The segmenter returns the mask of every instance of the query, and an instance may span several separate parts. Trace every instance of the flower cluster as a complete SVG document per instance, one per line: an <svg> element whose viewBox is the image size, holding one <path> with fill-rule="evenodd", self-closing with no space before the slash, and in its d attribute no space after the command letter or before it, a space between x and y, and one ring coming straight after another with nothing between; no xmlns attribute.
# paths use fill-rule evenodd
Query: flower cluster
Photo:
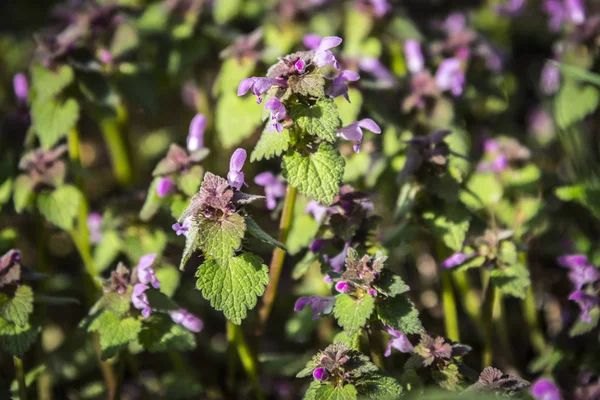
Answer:
<svg viewBox="0 0 600 400"><path fill-rule="evenodd" d="M586 256L579 254L561 256L558 259L558 263L569 270L569 278L574 287L574 291L569 296L569 300L575 301L581 310L580 319L587 324L591 323L592 319L589 313L599 303L599 299L596 285L600 278L600 273L596 267L590 264Z"/></svg>

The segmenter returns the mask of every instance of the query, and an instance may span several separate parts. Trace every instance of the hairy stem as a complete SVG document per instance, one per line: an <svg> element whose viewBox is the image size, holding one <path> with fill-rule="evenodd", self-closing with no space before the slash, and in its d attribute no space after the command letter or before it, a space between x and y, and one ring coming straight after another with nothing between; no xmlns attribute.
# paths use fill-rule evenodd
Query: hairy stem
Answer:
<svg viewBox="0 0 600 400"><path fill-rule="evenodd" d="M535 297L533 288L530 284L526 294L526 298L522 301L522 305L524 313L524 317L527 324L531 343L535 351L539 354L543 353L545 351L546 347L544 336L540 327L535 301Z"/></svg>
<svg viewBox="0 0 600 400"><path fill-rule="evenodd" d="M235 333L234 324L227 320L226 328L228 345L227 354L227 363L228 368L227 373L227 388L231 393L235 386L235 378L237 366L237 360L235 342Z"/></svg>
<svg viewBox="0 0 600 400"><path fill-rule="evenodd" d="M23 360L17 357L13 357L14 362L16 379L18 383L18 388L19 396L20 400L27 400L27 389L25 380L25 376L23 364Z"/></svg>
<svg viewBox="0 0 600 400"><path fill-rule="evenodd" d="M285 258L286 252L279 248L275 248L271 261L269 274L270 278L263 299L263 304L259 311L259 320L257 332L259 335L263 332L272 309L275 298L283 264ZM278 241L284 245L286 244L288 235L290 230L293 217L297 194L297 189L288 185L285 198L282 215L280 219Z"/></svg>
<svg viewBox="0 0 600 400"><path fill-rule="evenodd" d="M101 357L101 352L100 339L98 334L94 331L93 336L94 346L99 364L103 377L105 384L108 399L113 399L118 390L118 384L117 377L111 365L107 361L103 361Z"/></svg>
<svg viewBox="0 0 600 400"><path fill-rule="evenodd" d="M446 337L457 343L460 339L456 301L452 286L451 272L446 271L442 271L441 274L442 298L444 317Z"/></svg>
<svg viewBox="0 0 600 400"><path fill-rule="evenodd" d="M466 271L455 271L452 275L453 281L460 295L460 300L463 308L474 324L480 334L483 335L483 328L480 317L481 307L481 300L480 296L472 286Z"/></svg>
<svg viewBox="0 0 600 400"><path fill-rule="evenodd" d="M489 366L491 366L493 359L493 333L494 308L495 310L494 304L497 296L496 289L489 279L489 273L488 276L488 280L485 291L485 295L482 307L482 321L484 328L484 347L482 359L482 368Z"/></svg>
<svg viewBox="0 0 600 400"><path fill-rule="evenodd" d="M230 336L233 341L229 343L235 345L243 367L251 380L256 394L256 398L260 400L265 399L260 385L258 371L258 362L252 353L244 337L240 326L235 325L230 321L228 321L228 339Z"/></svg>
<svg viewBox="0 0 600 400"><path fill-rule="evenodd" d="M110 155L114 174L119 183L123 185L129 185L132 181L133 176L129 153L123 133L123 127L127 119L127 110L122 106L117 107L117 117L105 117L101 119L100 124L102 134Z"/></svg>

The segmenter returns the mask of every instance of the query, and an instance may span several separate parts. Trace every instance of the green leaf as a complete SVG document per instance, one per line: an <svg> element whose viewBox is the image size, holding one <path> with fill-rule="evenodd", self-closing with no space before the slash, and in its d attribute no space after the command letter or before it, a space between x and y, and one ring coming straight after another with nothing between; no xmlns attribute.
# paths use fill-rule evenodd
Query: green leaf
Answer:
<svg viewBox="0 0 600 400"><path fill-rule="evenodd" d="M358 351L360 350L360 340L361 332L357 331L351 334L345 331L341 331L334 337L333 342L334 343L342 342L348 346L348 348Z"/></svg>
<svg viewBox="0 0 600 400"><path fill-rule="evenodd" d="M503 189L496 176L491 173L475 173L469 180L467 184L467 191L461 191L459 196L461 201L470 208L477 210L497 203L502 199L503 193Z"/></svg>
<svg viewBox="0 0 600 400"><path fill-rule="evenodd" d="M22 327L20 327L5 320L0 318L0 352L4 352L17 357L22 358L25 353L36 340L39 332L40 332L40 328L32 326L28 324Z"/></svg>
<svg viewBox="0 0 600 400"><path fill-rule="evenodd" d="M199 240L198 236L199 230L192 223L192 225L185 236L186 240L180 263L179 269L183 271L187 262L192 255L199 247Z"/></svg>
<svg viewBox="0 0 600 400"><path fill-rule="evenodd" d="M124 317L131 309L131 297L133 289L130 285L124 294L120 294L116 292L108 292L103 295L102 300L102 304L106 310L110 311L115 315L120 318Z"/></svg>
<svg viewBox="0 0 600 400"><path fill-rule="evenodd" d="M102 237L94 249L93 254L94 263L100 273L110 266L119 254L123 245L121 238L117 232L110 230L102 233Z"/></svg>
<svg viewBox="0 0 600 400"><path fill-rule="evenodd" d="M585 188L583 185L578 185L574 186L570 186L557 188L555 192L558 198L564 201L575 201L579 203L589 210L592 214L598 218L600 218L600 190L590 189Z"/></svg>
<svg viewBox="0 0 600 400"><path fill-rule="evenodd" d="M374 309L375 305L375 301L373 297L367 294L362 299L356 299L346 294L341 294L336 299L333 313L338 323L344 330L352 332L361 328L366 324Z"/></svg>
<svg viewBox="0 0 600 400"><path fill-rule="evenodd" d="M317 380L312 380L310 384L303 397L303 400L316 400L316 393L319 388L324 385L319 381Z"/></svg>
<svg viewBox="0 0 600 400"><path fill-rule="evenodd" d="M104 360L116 356L120 351L128 346L130 342L137 340L138 336L142 329L142 325L140 321L131 317L123 319L119 319L115 314L109 311L104 311L101 315L94 319L88 329L88 331L97 331L100 335L100 344L102 352L101 357Z"/></svg>
<svg viewBox="0 0 600 400"><path fill-rule="evenodd" d="M33 197L34 191L35 182L27 175L22 174L18 176L14 184L14 192L13 199L15 211L20 214L26 206L30 203Z"/></svg>
<svg viewBox="0 0 600 400"><path fill-rule="evenodd" d="M67 65L63 65L59 67L54 71L48 69L40 65L35 65L31 67L32 79L32 88L35 92L35 103L43 103L51 99L58 94L73 81L74 77L73 69Z"/></svg>
<svg viewBox="0 0 600 400"><path fill-rule="evenodd" d="M73 227L74 220L78 213L82 198L80 191L76 187L69 185L64 185L50 193L39 193L37 200L37 205L40 212L46 219L61 228L67 231Z"/></svg>
<svg viewBox="0 0 600 400"><path fill-rule="evenodd" d="M358 389L361 395L364 395L373 400L394 400L401 397L403 389L399 382L394 378L378 373L374 373L360 381L360 385L358 385Z"/></svg>
<svg viewBox="0 0 600 400"><path fill-rule="evenodd" d="M293 75L289 77L288 84L293 93L296 93L306 97L321 98L325 96L324 88L325 84L325 78L319 69L315 69L313 73L301 75Z"/></svg>
<svg viewBox="0 0 600 400"><path fill-rule="evenodd" d="M423 217L428 228L434 233L436 237L440 238L445 242L446 246L455 251L462 249L469 227L470 216L468 212L459 206L450 206L445 208L444 212L441 214L436 213L436 211L430 211L423 213Z"/></svg>
<svg viewBox="0 0 600 400"><path fill-rule="evenodd" d="M389 269L384 269L381 274L378 280L373 285L378 291L386 296L390 297L394 297L409 291L410 287L403 281L401 277L392 273Z"/></svg>
<svg viewBox="0 0 600 400"><path fill-rule="evenodd" d="M214 96L217 97L222 94L237 94L237 89L240 82L245 78L249 77L256 66L256 62L252 58L248 57L240 58L232 57L226 59L222 62L220 71L212 90Z"/></svg>
<svg viewBox="0 0 600 400"><path fill-rule="evenodd" d="M260 118L260 112L254 96L238 97L236 93L228 93L219 98L216 108L216 128L218 137L223 147L227 149L235 146L251 136L261 123Z"/></svg>
<svg viewBox="0 0 600 400"><path fill-rule="evenodd" d="M1 209L3 204L7 203L10 199L12 191L13 182L12 178L9 178L0 184L0 211Z"/></svg>
<svg viewBox="0 0 600 400"><path fill-rule="evenodd" d="M202 182L203 174L204 176L203 167L196 165L189 170L178 177L177 185L186 195L191 196L197 193Z"/></svg>
<svg viewBox="0 0 600 400"><path fill-rule="evenodd" d="M585 82L593 84L600 86L600 75L594 73L587 70L574 65L563 64L558 62L553 61L553 64L561 70L563 74L573 79L581 82Z"/></svg>
<svg viewBox="0 0 600 400"><path fill-rule="evenodd" d="M413 303L405 296L397 296L381 302L377 309L378 318L386 325L390 326L393 329L398 330L406 334L417 334L423 332L423 327L419 319L419 314Z"/></svg>
<svg viewBox="0 0 600 400"><path fill-rule="evenodd" d="M243 8L243 0L215 0L213 7L213 16L216 23L220 25L224 24L236 17Z"/></svg>
<svg viewBox="0 0 600 400"><path fill-rule="evenodd" d="M181 275L175 266L171 265L164 265L158 268L155 268L156 277L160 282L160 291L169 297L172 297L175 293L180 283Z"/></svg>
<svg viewBox="0 0 600 400"><path fill-rule="evenodd" d="M339 187L343 176L345 163L339 152L331 145L323 142L319 147L318 151L307 156L303 156L298 153L284 156L282 165L283 171L283 175L288 181L291 186L295 187L302 193L326 205L331 204L335 196L339 191Z"/></svg>
<svg viewBox="0 0 600 400"><path fill-rule="evenodd" d="M139 335L140 344L147 350L151 352L178 351L188 351L193 350L196 346L195 339L193 333L181 326L173 323L170 318L164 315L154 314L146 321Z"/></svg>
<svg viewBox="0 0 600 400"><path fill-rule="evenodd" d="M341 127L341 123L336 105L332 99L326 98L322 98L316 102L313 106L309 106L302 104L298 104L291 107L290 114L295 123L304 131L312 135L320 138L329 142L334 143L336 138L337 129Z"/></svg>
<svg viewBox="0 0 600 400"><path fill-rule="evenodd" d="M4 292L0 292L0 318L4 319L17 325L20 327L24 327L28 322L29 316L33 311L33 290L28 286L22 285L17 288L12 296L10 296Z"/></svg>
<svg viewBox="0 0 600 400"><path fill-rule="evenodd" d="M583 86L571 79L565 79L561 86L561 90L556 96L554 102L555 119L560 129L565 129L574 123L583 119L589 114L595 111L600 100L600 92L596 87L588 85Z"/></svg>
<svg viewBox="0 0 600 400"><path fill-rule="evenodd" d="M198 246L206 253L219 260L226 260L233 255L235 250L239 249L246 230L246 225L243 217L237 214L232 214L218 221L203 218L199 220L198 229Z"/></svg>
<svg viewBox="0 0 600 400"><path fill-rule="evenodd" d="M178 310L182 308L164 293L159 290L152 288L150 288L145 291L152 309L161 312L166 312Z"/></svg>
<svg viewBox="0 0 600 400"><path fill-rule="evenodd" d="M151 183L148 190L146 198L139 215L142 221L149 221L156 213L159 209L162 203L162 199L158 195L156 190L159 182L163 177L155 177Z"/></svg>
<svg viewBox="0 0 600 400"><path fill-rule="evenodd" d="M280 156L282 154L287 151L290 145L291 138L289 129L285 129L280 133L276 131L269 132L268 126L265 126L262 133L251 154L250 159L251 162L259 161L263 159L269 159Z"/></svg>
<svg viewBox="0 0 600 400"><path fill-rule="evenodd" d="M277 247L287 252L287 250L285 246L267 233L250 217L246 217L245 220L246 228L250 234L264 243L268 244L274 247Z"/></svg>
<svg viewBox="0 0 600 400"><path fill-rule="evenodd" d="M44 102L37 101L33 103L31 110L32 124L32 128L36 133L40 141L42 148L49 149L53 146L63 137L67 135L68 131L75 126L79 117L79 105L74 99L70 98L61 104L55 100Z"/></svg>
<svg viewBox="0 0 600 400"><path fill-rule="evenodd" d="M493 269L490 274L490 278L493 285L499 289L502 294L519 298L524 300L530 283L529 271L525 265L521 264L516 264L504 269Z"/></svg>
<svg viewBox="0 0 600 400"><path fill-rule="evenodd" d="M330 384L326 384L321 386L316 390L315 397L316 400L355 400L359 397L356 389L353 385L345 385L342 387L334 386Z"/></svg>
<svg viewBox="0 0 600 400"><path fill-rule="evenodd" d="M196 274L197 279L196 288L202 291L203 297L210 301L212 307L223 311L226 318L239 325L246 316L248 310L254 308L257 302L257 298L263 294L269 279L267 267L258 256L250 253L244 253L239 256L224 260L225 264L220 264L215 260L209 260L200 266Z"/></svg>

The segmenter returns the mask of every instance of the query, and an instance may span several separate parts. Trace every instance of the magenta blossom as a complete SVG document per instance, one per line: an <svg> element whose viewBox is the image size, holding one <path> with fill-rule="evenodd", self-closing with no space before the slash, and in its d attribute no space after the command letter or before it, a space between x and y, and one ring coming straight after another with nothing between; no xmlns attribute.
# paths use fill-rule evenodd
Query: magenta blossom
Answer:
<svg viewBox="0 0 600 400"><path fill-rule="evenodd" d="M382 85L388 87L393 86L395 82L395 79L392 73L382 64L380 60L374 57L362 57L359 61L359 67L360 69L373 75L378 82Z"/></svg>
<svg viewBox="0 0 600 400"><path fill-rule="evenodd" d="M272 210L276 208L276 200L284 196L286 188L282 180L277 177L271 172L264 172L257 175L254 181L257 185L263 186L265 191L266 203L268 209Z"/></svg>
<svg viewBox="0 0 600 400"><path fill-rule="evenodd" d="M172 225L172 228L175 232L177 236L184 235L186 237L191 225L191 217L188 217L183 220L183 224L179 224L179 222L176 223Z"/></svg>
<svg viewBox="0 0 600 400"><path fill-rule="evenodd" d="M336 273L341 273L342 270L345 264L345 261L347 257L347 253L350 246L350 244L349 243L345 243L343 250L337 255L330 259L325 255L324 257L326 262L329 263L329 264Z"/></svg>
<svg viewBox="0 0 600 400"><path fill-rule="evenodd" d="M585 11L581 0L547 0L544 4L544 10L549 14L549 28L553 31L559 31L563 24L567 21L579 26L585 22Z"/></svg>
<svg viewBox="0 0 600 400"><path fill-rule="evenodd" d="M600 274L597 268L590 264L586 256L578 254L573 255L567 255L558 258L558 263L562 266L569 269L569 278L574 285L576 290L580 290L585 284L592 283L600 279Z"/></svg>
<svg viewBox="0 0 600 400"><path fill-rule="evenodd" d="M328 373L326 369L323 367L317 367L313 372L313 376L316 380L321 381L327 378L328 377Z"/></svg>
<svg viewBox="0 0 600 400"><path fill-rule="evenodd" d="M302 297L297 300L294 307L294 311L298 312L304 309L308 304L313 312L313 320L317 320L320 314L322 315L326 315L331 313L333 309L335 302L335 297L317 296L313 296L309 297Z"/></svg>
<svg viewBox="0 0 600 400"><path fill-rule="evenodd" d="M303 73L306 67L306 64L304 60L300 59L294 64L294 65L296 69L299 73Z"/></svg>
<svg viewBox="0 0 600 400"><path fill-rule="evenodd" d="M414 348L413 346L406 336L406 335L397 330L395 330L389 327L385 327L386 331L392 336L389 341L384 355L386 357L390 357L393 348L403 353L411 353Z"/></svg>
<svg viewBox="0 0 600 400"><path fill-rule="evenodd" d="M175 185L171 178L167 177L162 177L158 182L156 189L157 195L160 197L164 197L169 194L173 192Z"/></svg>
<svg viewBox="0 0 600 400"><path fill-rule="evenodd" d="M89 213L87 220L87 226L89 231L90 237L90 243L94 244L98 243L102 238L101 226L102 224L102 216L97 213Z"/></svg>
<svg viewBox="0 0 600 400"><path fill-rule="evenodd" d="M540 83L540 87L542 92L547 95L551 95L558 91L560 87L560 72L556 65L555 65L553 61L548 61L544 66L541 72Z"/></svg>
<svg viewBox="0 0 600 400"><path fill-rule="evenodd" d="M182 308L182 309L168 312L174 323L182 326L192 332L200 332L203 328L203 321L188 311Z"/></svg>
<svg viewBox="0 0 600 400"><path fill-rule="evenodd" d="M525 5L525 0L507 0L506 4L500 5L497 9L497 11L500 15L513 16L517 15Z"/></svg>
<svg viewBox="0 0 600 400"><path fill-rule="evenodd" d="M16 97L18 101L25 103L27 101L28 93L28 82L25 74L21 73L16 73L13 79L13 89Z"/></svg>
<svg viewBox="0 0 600 400"><path fill-rule="evenodd" d="M287 84L284 80L268 78L260 77L250 77L242 80L239 85L237 94L240 96L245 95L250 89L257 98L257 104L262 103L262 95L268 91L271 87L275 85L282 86L287 86Z"/></svg>
<svg viewBox="0 0 600 400"><path fill-rule="evenodd" d="M271 122L268 129L270 132L275 131L281 133L283 130L283 126L281 122L283 120L287 117L285 106L276 98L272 98L268 100L264 108L270 111L270 118Z"/></svg>
<svg viewBox="0 0 600 400"><path fill-rule="evenodd" d="M448 58L441 62L435 75L435 80L438 87L441 91L450 91L455 96L460 96L463 92L465 81L465 75L461 65L460 59L456 58Z"/></svg>
<svg viewBox="0 0 600 400"><path fill-rule="evenodd" d="M467 254L459 252L453 253L450 257L443 261L442 265L440 266L444 269L449 269L460 265L464 263L470 259L476 256L476 253L469 253Z"/></svg>
<svg viewBox="0 0 600 400"><path fill-rule="evenodd" d="M107 64L111 64L113 60L113 58L112 54L109 50L105 49L101 49L98 54L98 57L102 63Z"/></svg>
<svg viewBox="0 0 600 400"><path fill-rule="evenodd" d="M320 35L314 34L308 34L303 37L303 44L308 48L312 50L316 50L318 48L322 38Z"/></svg>
<svg viewBox="0 0 600 400"><path fill-rule="evenodd" d="M188 151L193 152L202 149L204 146L204 133L206 128L207 122L206 117L202 114L196 114L192 120L189 127L189 131L187 139L187 147Z"/></svg>
<svg viewBox="0 0 600 400"><path fill-rule="evenodd" d="M341 69L338 62L333 54L330 49L337 46L343 42L341 38L333 36L323 37L315 51L313 59L314 64L319 67L323 67L333 63L334 68Z"/></svg>
<svg viewBox="0 0 600 400"><path fill-rule="evenodd" d="M349 283L345 281L339 281L335 286L335 288L338 292L343 293L347 293L351 288Z"/></svg>
<svg viewBox="0 0 600 400"><path fill-rule="evenodd" d="M592 322L592 319L589 313L592 308L598 304L598 297L587 293L581 290L577 290L569 295L569 300L576 302L580 308L581 312L580 316L580 320L588 324Z"/></svg>
<svg viewBox="0 0 600 400"><path fill-rule="evenodd" d="M152 309L150 306L148 298L146 293L145 293L149 286L144 284L139 283L134 286L131 299L134 307L137 309L142 310L142 317L147 318L152 314Z"/></svg>
<svg viewBox="0 0 600 400"><path fill-rule="evenodd" d="M371 4L373 10L373 14L378 17L382 17L386 14L388 13L391 8L390 3L386 0L368 0Z"/></svg>
<svg viewBox="0 0 600 400"><path fill-rule="evenodd" d="M309 250L313 253L320 253L325 247L329 243L329 239L314 239L311 243L309 247Z"/></svg>
<svg viewBox="0 0 600 400"><path fill-rule="evenodd" d="M410 72L414 74L420 72L424 67L424 59L421 50L420 44L417 40L413 39L409 39L404 42L404 51L407 67Z"/></svg>
<svg viewBox="0 0 600 400"><path fill-rule="evenodd" d="M324 206L320 203L314 200L309 201L309 202L305 208L305 213L308 213L312 215L317 222L321 222L325 214L328 210L328 207Z"/></svg>
<svg viewBox="0 0 600 400"><path fill-rule="evenodd" d="M363 128L377 134L381 134L381 128L371 119L366 118L356 122L345 127L338 129L337 136L355 142L353 147L355 152L358 153L360 150L361 143L363 138Z"/></svg>
<svg viewBox="0 0 600 400"><path fill-rule="evenodd" d="M559 389L554 383L547 379L539 379L534 382L531 388L531 393L535 400L563 400Z"/></svg>
<svg viewBox="0 0 600 400"><path fill-rule="evenodd" d="M244 179L244 174L241 170L245 162L247 155L245 150L241 148L237 148L233 154L230 160L230 170L227 176L228 181L229 185L238 190L240 190L243 185L247 185Z"/></svg>
<svg viewBox="0 0 600 400"><path fill-rule="evenodd" d="M334 78L330 86L327 88L326 93L329 97L334 98L343 95L346 100L350 102L348 94L348 87L346 86L346 82L357 81L360 79L360 75L358 73L348 70L343 70L338 76Z"/></svg>
<svg viewBox="0 0 600 400"><path fill-rule="evenodd" d="M141 257L138 264L137 269L137 273L139 282L143 284L150 284L156 289L160 288L160 283L156 276L155 272L152 266L156 258L156 254L149 254Z"/></svg>

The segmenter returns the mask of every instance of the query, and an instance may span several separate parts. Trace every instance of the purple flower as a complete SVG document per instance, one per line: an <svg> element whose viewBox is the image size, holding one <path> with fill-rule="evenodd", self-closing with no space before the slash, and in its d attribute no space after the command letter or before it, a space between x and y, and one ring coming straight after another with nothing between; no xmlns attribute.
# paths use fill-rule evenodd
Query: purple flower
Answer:
<svg viewBox="0 0 600 400"><path fill-rule="evenodd" d="M330 49L337 46L342 42L341 38L333 36L328 36L321 39L319 45L316 49L314 54L313 61L318 67L323 67L333 63L334 68L339 70L340 68L339 64Z"/></svg>
<svg viewBox="0 0 600 400"><path fill-rule="evenodd" d="M548 61L544 66L541 73L540 82L540 87L542 92L547 95L551 95L555 93L560 87L560 71L556 66L553 61Z"/></svg>
<svg viewBox="0 0 600 400"><path fill-rule="evenodd" d="M143 284L139 283L134 286L132 294L132 301L134 308L142 310L142 315L144 318L148 318L152 312L147 295L145 292L150 286Z"/></svg>
<svg viewBox="0 0 600 400"><path fill-rule="evenodd" d="M376 297L378 293L377 292L375 289L371 288L370 287L367 291L367 293L373 297Z"/></svg>
<svg viewBox="0 0 600 400"><path fill-rule="evenodd" d="M350 101L348 94L348 88L345 82L356 81L360 80L360 76L358 73L348 70L343 70L338 76L334 78L330 86L326 89L326 94L332 98L336 98L342 94L349 103Z"/></svg>
<svg viewBox="0 0 600 400"><path fill-rule="evenodd" d="M581 311L580 318L581 321L589 324L589 323L593 322L589 313L591 309L598 304L598 297L584 292L580 290L577 290L569 295L569 300L575 301L579 306Z"/></svg>
<svg viewBox="0 0 600 400"><path fill-rule="evenodd" d="M163 197L171 193L174 189L174 182L168 177L164 177L159 180L156 189L157 194L159 197Z"/></svg>
<svg viewBox="0 0 600 400"><path fill-rule="evenodd" d="M418 73L423 69L424 65L424 59L421 51L420 44L417 40L413 39L409 39L404 42L404 52L408 70L412 73Z"/></svg>
<svg viewBox="0 0 600 400"><path fill-rule="evenodd" d="M387 0L369 0L373 9L373 12L375 16L380 17L384 16L391 8L391 7Z"/></svg>
<svg viewBox="0 0 600 400"><path fill-rule="evenodd" d="M557 262L562 266L566 268L572 268L584 265L589 265L589 262L587 256L580 254L574 254L568 255L558 257Z"/></svg>
<svg viewBox="0 0 600 400"><path fill-rule="evenodd" d="M513 16L517 14L523 7L525 4L525 0L508 0L507 4L502 5L497 8L497 12L502 15Z"/></svg>
<svg viewBox="0 0 600 400"><path fill-rule="evenodd" d="M269 110L270 114L270 118L272 122L269 126L268 130L271 132L276 131L280 133L283 131L283 126L280 121L284 120L287 116L286 110L284 105L276 98L272 98L265 104L265 109Z"/></svg>
<svg viewBox="0 0 600 400"><path fill-rule="evenodd" d="M575 25L582 25L585 21L585 13L582 2L581 0L565 0L565 9L567 18Z"/></svg>
<svg viewBox="0 0 600 400"><path fill-rule="evenodd" d="M335 297L319 296L312 296L310 297L302 297L297 300L294 307L294 311L298 312L304 309L308 304L313 312L313 320L317 320L320 314L326 315L331 313L333 309L335 302Z"/></svg>
<svg viewBox="0 0 600 400"><path fill-rule="evenodd" d="M342 270L344 266L347 255L348 248L350 247L349 243L345 243L343 250L337 255L329 260L327 256L324 257L326 262L330 263L329 264L336 273L340 273Z"/></svg>
<svg viewBox="0 0 600 400"><path fill-rule="evenodd" d="M325 274L324 278L323 279L324 282L330 284L328 283L332 283L332 279L330 275L329 274Z"/></svg>
<svg viewBox="0 0 600 400"><path fill-rule="evenodd" d="M178 236L182 235L187 236L187 234L191 225L191 217L190 217L183 219L183 224L179 224L179 222L176 223L172 225L172 229L176 232L177 236Z"/></svg>
<svg viewBox="0 0 600 400"><path fill-rule="evenodd" d="M257 98L257 104L262 103L262 95L269 90L272 86L276 85L283 86L287 86L287 84L284 80L260 77L252 77L250 78L246 78L241 81L239 85L237 94L240 96L245 95L250 89Z"/></svg>
<svg viewBox="0 0 600 400"><path fill-rule="evenodd" d="M461 67L461 61L457 58L448 58L441 62L435 75L435 80L438 88L442 91L450 90L454 96L458 96L462 94L465 81L465 75Z"/></svg>
<svg viewBox="0 0 600 400"><path fill-rule="evenodd" d="M300 59L294 64L294 65L296 69L299 73L303 73L306 67L306 64L304 60Z"/></svg>
<svg viewBox="0 0 600 400"><path fill-rule="evenodd" d="M449 15L443 24L443 28L449 35L453 35L461 32L465 30L466 26L466 16L460 12L456 12Z"/></svg>
<svg viewBox="0 0 600 400"><path fill-rule="evenodd" d="M187 139L187 149L192 152L202 149L204 146L204 142L203 138L207 123L206 117L202 114L196 114L192 120L189 127L189 131Z"/></svg>
<svg viewBox="0 0 600 400"><path fill-rule="evenodd" d="M229 185L238 190L241 190L242 185L246 185L244 178L244 174L241 170L245 162L247 155L245 150L241 148L237 148L233 154L230 160L230 170L227 176L228 181Z"/></svg>
<svg viewBox="0 0 600 400"><path fill-rule="evenodd" d="M563 400L559 389L554 383L547 379L539 379L534 382L531 388L531 393L535 400Z"/></svg>
<svg viewBox="0 0 600 400"><path fill-rule="evenodd" d="M305 208L305 213L307 213L312 214L314 218L317 222L321 222L325 214L328 210L328 207L324 206L320 203L314 200L311 200L307 205Z"/></svg>
<svg viewBox="0 0 600 400"><path fill-rule="evenodd" d="M596 268L588 262L588 260L586 256L578 254L570 255L558 257L558 263L562 266L569 269L569 278L574 285L576 290L580 290L585 284L592 283L600 279L600 274Z"/></svg>
<svg viewBox="0 0 600 400"><path fill-rule="evenodd" d="M360 150L360 148L363 137L363 133L362 128L366 129L373 132L377 134L381 133L381 128L371 119L366 118L356 122L345 127L338 129L337 136L355 142L354 146L354 150L357 154Z"/></svg>
<svg viewBox="0 0 600 400"><path fill-rule="evenodd" d="M308 48L312 50L316 50L318 48L322 38L320 35L314 34L308 34L303 37L303 44Z"/></svg>
<svg viewBox="0 0 600 400"><path fill-rule="evenodd" d="M15 95L18 101L23 102L27 102L28 92L28 82L25 74L21 73L17 73L13 78L13 87Z"/></svg>
<svg viewBox="0 0 600 400"><path fill-rule="evenodd" d="M550 30L557 32L561 27L563 22L566 17L566 12L564 6L560 0L547 0L544 4L544 9L549 15L549 26Z"/></svg>
<svg viewBox="0 0 600 400"><path fill-rule="evenodd" d="M450 269L462 264L476 255L476 253L471 253L467 254L459 252L453 253L450 257L443 261L442 265L440 266L444 269Z"/></svg>
<svg viewBox="0 0 600 400"><path fill-rule="evenodd" d="M393 348L403 353L411 353L414 348L406 336L406 335L397 330L395 330L389 327L386 327L386 331L393 337L389 341L386 350L384 354L385 357L389 357Z"/></svg>
<svg viewBox="0 0 600 400"><path fill-rule="evenodd" d="M271 172L264 172L257 175L254 180L256 184L264 187L265 192L267 209L272 210L276 208L276 200L284 196L286 188L282 180L277 177Z"/></svg>
<svg viewBox="0 0 600 400"><path fill-rule="evenodd" d="M192 332L200 332L203 328L203 322L197 317L183 308L175 311L170 311L169 314L172 318L173 322L184 327Z"/></svg>
<svg viewBox="0 0 600 400"><path fill-rule="evenodd" d="M150 284L156 289L160 288L160 282L156 277L155 272L152 266L156 258L156 254L149 254L141 257L138 264L137 269L137 273L139 282L143 284Z"/></svg>
<svg viewBox="0 0 600 400"><path fill-rule="evenodd" d="M359 60L359 68L373 75L376 79L378 81L384 85L388 86L392 86L396 80L393 75L380 61L380 60L374 57L364 57Z"/></svg>
<svg viewBox="0 0 600 400"><path fill-rule="evenodd" d="M335 287L336 290L341 293L347 293L350 289L350 285L349 283L345 281L341 281L336 284Z"/></svg>
<svg viewBox="0 0 600 400"><path fill-rule="evenodd" d="M326 239L316 239L311 242L311 243L309 248L312 253L318 253L328 244L328 240Z"/></svg>
<svg viewBox="0 0 600 400"><path fill-rule="evenodd" d="M102 238L101 226L102 224L102 216L97 213L89 213L87 220L87 226L89 231L90 237L90 243L94 244L98 243Z"/></svg>
<svg viewBox="0 0 600 400"><path fill-rule="evenodd" d="M327 378L328 374L327 370L323 367L317 367L313 372L313 377L317 380L321 381Z"/></svg>
<svg viewBox="0 0 600 400"><path fill-rule="evenodd" d="M112 55L110 51L106 49L101 49L99 52L98 56L101 62L105 64L109 64L112 63L113 59Z"/></svg>

